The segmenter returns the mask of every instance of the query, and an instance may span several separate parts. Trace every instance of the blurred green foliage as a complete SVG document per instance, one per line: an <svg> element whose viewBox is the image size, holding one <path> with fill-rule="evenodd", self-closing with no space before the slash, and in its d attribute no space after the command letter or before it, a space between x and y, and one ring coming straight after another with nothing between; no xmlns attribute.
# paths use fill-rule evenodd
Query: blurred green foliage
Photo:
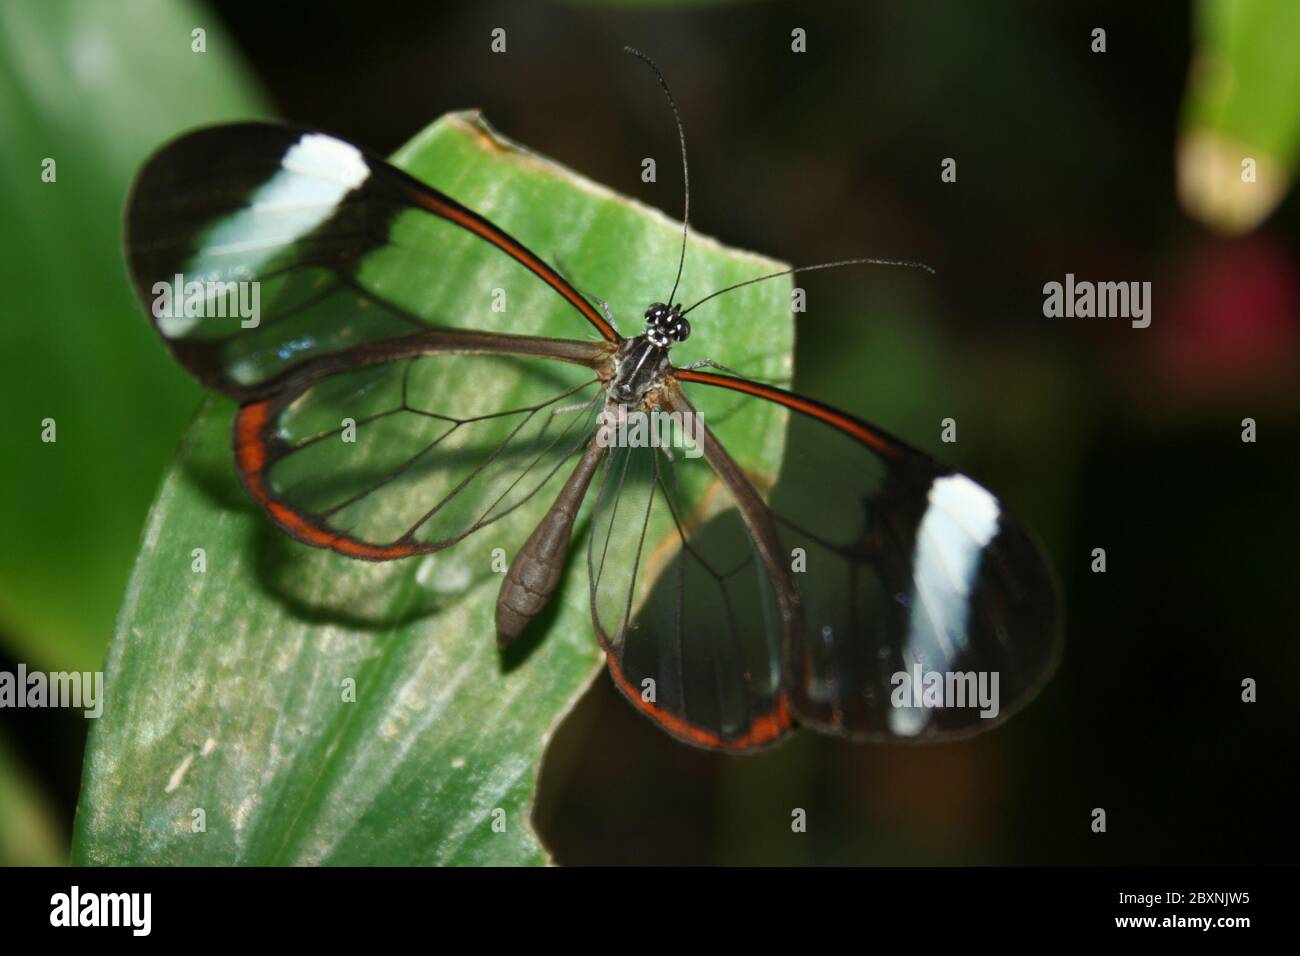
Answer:
<svg viewBox="0 0 1300 956"><path fill-rule="evenodd" d="M1178 166L1180 192L1189 213L1225 232L1239 233L1251 229L1273 211L1292 183L1300 157L1300 5L1290 0L1200 0L1195 4L1194 49L1184 104ZM1254 180L1243 180L1242 160L1255 160Z"/></svg>
<svg viewBox="0 0 1300 956"><path fill-rule="evenodd" d="M0 404L4 405L5 490L0 506L0 632L13 654L35 667L96 669L101 662L147 508L180 430L197 404L198 391L166 356L129 290L121 255L121 218L126 191L137 166L162 140L188 127L261 113L257 99L219 25L186 1L138 0L127 6L84 0L0 4L0 191L5 197L4 229L0 234L0 284L4 297L0 336ZM191 30L205 28L207 53L191 52ZM42 421L55 422L57 442L42 443ZM53 159L55 182L42 181L44 160Z"/></svg>
<svg viewBox="0 0 1300 956"><path fill-rule="evenodd" d="M84 0L0 4L0 190L6 201L0 236L0 405L4 406L4 494L0 496L0 631L4 656L35 668L96 670L102 662L147 507L181 430L197 402L199 392L162 349L130 292L121 255L121 216L128 185L142 159L166 138L187 127L264 112L225 33L212 17L186 0L138 0L127 6ZM0 863L52 862L51 816L14 753L6 753L0 777ZM206 29L206 53L192 52L194 28ZM56 442L42 442L44 420L53 419Z"/></svg>

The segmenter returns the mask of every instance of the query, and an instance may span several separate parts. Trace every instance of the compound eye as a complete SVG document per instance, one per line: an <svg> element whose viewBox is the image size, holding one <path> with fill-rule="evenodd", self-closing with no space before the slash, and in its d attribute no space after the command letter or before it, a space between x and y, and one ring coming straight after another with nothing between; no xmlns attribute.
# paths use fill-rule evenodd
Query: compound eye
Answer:
<svg viewBox="0 0 1300 956"><path fill-rule="evenodd" d="M682 316L676 315L673 319L668 329L668 333L675 341L680 342L685 340L689 337L691 329L689 321Z"/></svg>
<svg viewBox="0 0 1300 956"><path fill-rule="evenodd" d="M645 313L645 318L648 324L652 327L657 327L663 322L667 315L668 311L667 307L661 303L653 303L647 309Z"/></svg>

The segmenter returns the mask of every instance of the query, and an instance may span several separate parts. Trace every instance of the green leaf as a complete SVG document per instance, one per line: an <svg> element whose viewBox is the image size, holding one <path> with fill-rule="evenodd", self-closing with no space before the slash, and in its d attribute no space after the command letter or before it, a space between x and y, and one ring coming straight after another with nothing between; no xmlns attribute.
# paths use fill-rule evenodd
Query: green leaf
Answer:
<svg viewBox="0 0 1300 956"><path fill-rule="evenodd" d="M216 24L189 3L135 0L129 10L92 0L0 4L0 193L4 198L4 227L0 232L0 284L6 311L0 325L0 405L4 407L5 491L0 503L0 628L15 656L42 668L89 670L99 667L151 496L182 429L198 401L199 391L174 364L140 317L124 272L120 242L122 209L129 180L148 152L183 128L262 112ZM200 24L208 29L208 53L191 53L191 30ZM42 442L43 420L54 420L56 443ZM43 181L46 159L53 160L54 182Z"/></svg>
<svg viewBox="0 0 1300 956"><path fill-rule="evenodd" d="M91 864L535 864L547 860L528 819L539 764L548 736L601 666L590 622L585 563L577 547L544 628L503 659L496 648L493 612L500 577L486 566L467 575L465 548L497 525L438 555L388 564L357 562L291 542L246 500L233 475L229 454L230 403L213 399L194 423L154 505L108 658L105 713L92 730L74 845L74 860ZM664 297L676 268L680 225L500 139L475 114L453 114L435 123L398 154L398 164L488 216L543 256L562 261L577 285L609 300L627 331L637 329L646 303ZM700 310L686 359L730 356L756 374L787 375L792 346L788 282L771 281L739 290ZM682 297L687 302L720 286L779 268L777 263L693 236ZM527 330L580 339L595 334L557 295L529 296ZM734 449L772 473L780 450L781 412L752 401L751 447ZM480 243L458 266L455 281L490 289L501 255ZM506 553L518 547L550 502L541 496L521 513ZM432 298L447 279L433 266L425 273L388 277L408 290L422 282ZM207 573L191 571L193 548L206 548ZM356 702L343 702L341 688L349 677L356 682ZM205 832L193 833L195 810L203 810ZM504 811L504 833L493 830L494 810Z"/></svg>
<svg viewBox="0 0 1300 956"><path fill-rule="evenodd" d="M1300 44L1300 5L1290 0L1202 0L1196 5L1195 44L1178 146L1177 169L1180 199L1188 213L1220 231L1239 234L1254 228L1274 210L1289 189L1300 160Z"/></svg>

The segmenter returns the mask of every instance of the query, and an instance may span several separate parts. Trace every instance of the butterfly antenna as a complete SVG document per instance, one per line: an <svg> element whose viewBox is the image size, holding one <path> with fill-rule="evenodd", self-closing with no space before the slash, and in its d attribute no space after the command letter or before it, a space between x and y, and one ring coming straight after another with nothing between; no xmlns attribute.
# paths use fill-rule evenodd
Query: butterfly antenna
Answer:
<svg viewBox="0 0 1300 956"><path fill-rule="evenodd" d="M665 303L672 305L682 277L689 226L689 176L684 129L677 106L667 83L659 67L650 57L633 47L625 46L625 51L644 61L654 72L667 98L675 120L680 144L684 184L684 207L682 241L678 268L672 291Z"/></svg>
<svg viewBox="0 0 1300 956"><path fill-rule="evenodd" d="M711 293L681 312L685 315L700 305L716 297L739 288L769 279L794 274L844 266L866 264L872 265L895 266L921 269L933 275L936 271L927 264L918 261L869 258L851 259L792 268L760 276L731 285Z"/></svg>

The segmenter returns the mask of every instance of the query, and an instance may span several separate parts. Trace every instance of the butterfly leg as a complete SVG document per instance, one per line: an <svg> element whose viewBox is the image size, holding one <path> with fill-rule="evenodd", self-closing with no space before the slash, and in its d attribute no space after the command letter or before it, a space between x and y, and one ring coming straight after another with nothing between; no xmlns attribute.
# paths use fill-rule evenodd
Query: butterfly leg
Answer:
<svg viewBox="0 0 1300 956"><path fill-rule="evenodd" d="M726 366L709 359L704 359L679 367L685 370L694 370L707 367L719 370L734 375L741 374Z"/></svg>
<svg viewBox="0 0 1300 956"><path fill-rule="evenodd" d="M567 269L557 255L553 257L554 267L566 281L588 299L592 301L597 305L605 319L621 337L621 331L618 327L608 302L601 298L580 287L569 278Z"/></svg>
<svg viewBox="0 0 1300 956"><path fill-rule="evenodd" d="M563 414L590 409L592 406L592 402L583 402L559 407L551 409L552 416L557 416Z"/></svg>
<svg viewBox="0 0 1300 956"><path fill-rule="evenodd" d="M716 369L735 376L748 378L754 381L776 384L788 383L792 380L787 376L776 378L761 377L750 374L743 373L709 359L704 359L686 365L677 367L680 370L693 370L701 368L709 368Z"/></svg>

